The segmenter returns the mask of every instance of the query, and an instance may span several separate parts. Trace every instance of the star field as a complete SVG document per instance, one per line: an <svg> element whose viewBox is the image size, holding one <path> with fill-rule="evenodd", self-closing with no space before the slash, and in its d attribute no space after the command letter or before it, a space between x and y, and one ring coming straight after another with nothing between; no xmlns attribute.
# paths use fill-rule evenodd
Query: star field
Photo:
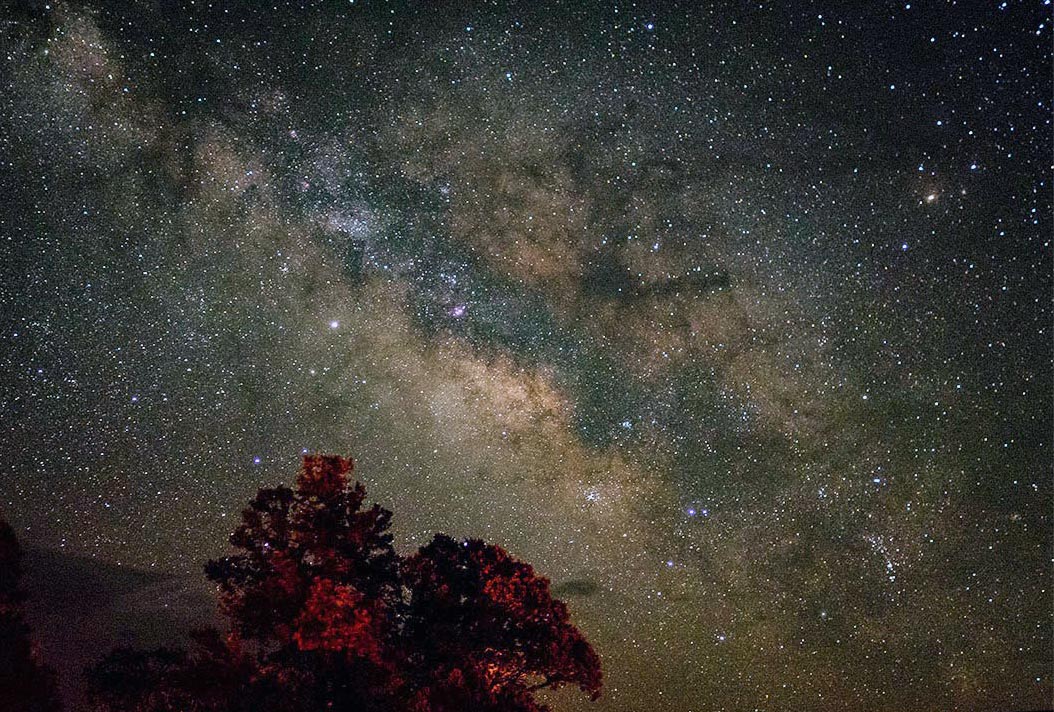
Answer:
<svg viewBox="0 0 1054 712"><path fill-rule="evenodd" d="M1 509L27 544L200 579L200 562L220 553L239 509L259 487L291 479L302 451L352 455L372 498L394 511L400 549L421 545L436 531L499 543L549 577L605 663L605 694L596 705L555 695L554 710L1010 710L1050 705L1051 683L1051 5L1047 2L717 3L114 2L16 3L1 25L0 183Z"/></svg>

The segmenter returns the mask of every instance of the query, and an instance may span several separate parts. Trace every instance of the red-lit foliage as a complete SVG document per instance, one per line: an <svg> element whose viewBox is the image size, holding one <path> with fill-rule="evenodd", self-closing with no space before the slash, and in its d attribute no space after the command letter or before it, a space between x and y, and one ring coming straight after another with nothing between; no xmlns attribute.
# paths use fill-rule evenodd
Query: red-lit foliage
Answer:
<svg viewBox="0 0 1054 712"><path fill-rule="evenodd" d="M0 519L0 710L18 710L22 712L56 712L60 709L53 671L41 662L29 636L30 630L25 621L22 608L24 594L20 587L22 552L13 529Z"/></svg>
<svg viewBox="0 0 1054 712"><path fill-rule="evenodd" d="M246 638L281 645L289 644L296 631L296 622L313 591L323 581L342 586L360 595L360 602L380 616L389 615L399 595L398 563L389 532L391 513L376 505L364 510L365 490L361 484L348 485L352 461L337 457L306 456L294 490L286 487L261 490L242 515L242 522L230 539L243 553L206 564L206 575L221 587L221 608L230 618L234 629Z"/></svg>
<svg viewBox="0 0 1054 712"><path fill-rule="evenodd" d="M440 534L409 558L396 555L389 532L391 513L375 505L364 510L365 490L361 484L350 485L351 462L340 457L306 456L295 486L261 490L245 511L231 541L239 553L207 564L206 575L220 586L221 609L230 620L232 634L225 638L214 631L199 632L193 652L117 650L90 672L91 696L99 708L113 712L312 712L319 710L378 712L533 712L548 709L533 697L537 690L574 684L595 700L601 688L600 659L570 620L565 604L552 598L548 581L498 547L477 540L457 541Z"/></svg>
<svg viewBox="0 0 1054 712"><path fill-rule="evenodd" d="M548 580L535 574L531 566L516 560L499 547L476 540L459 541L437 534L431 543L403 562L403 582L411 594L404 614L405 632L412 669L421 674L414 697L422 710L454 710L467 708L447 701L463 698L485 710L544 709L531 701L531 690L575 684L596 699L601 685L599 659L579 631L570 623L566 605L551 597Z"/></svg>

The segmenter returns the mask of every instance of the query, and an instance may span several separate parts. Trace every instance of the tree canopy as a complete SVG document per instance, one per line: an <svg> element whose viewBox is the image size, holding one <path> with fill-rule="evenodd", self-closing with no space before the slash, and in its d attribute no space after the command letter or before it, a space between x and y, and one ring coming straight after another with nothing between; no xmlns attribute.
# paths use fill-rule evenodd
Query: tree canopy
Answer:
<svg viewBox="0 0 1054 712"><path fill-rule="evenodd" d="M601 690L600 660L581 632L571 622L566 604L552 597L549 581L499 547L474 539L459 541L440 534L411 556L400 556L394 549L389 531L392 513L375 504L365 507L366 488L350 481L352 462L338 456L306 455L294 487L263 488L242 513L241 523L230 537L236 553L205 565L206 576L218 585L221 611L229 621L229 633L206 629L195 632L192 650L116 650L89 672L90 695L97 707L108 712L309 712L314 710L399 712L538 712L549 709L534 697L538 690L572 685L596 700Z"/></svg>

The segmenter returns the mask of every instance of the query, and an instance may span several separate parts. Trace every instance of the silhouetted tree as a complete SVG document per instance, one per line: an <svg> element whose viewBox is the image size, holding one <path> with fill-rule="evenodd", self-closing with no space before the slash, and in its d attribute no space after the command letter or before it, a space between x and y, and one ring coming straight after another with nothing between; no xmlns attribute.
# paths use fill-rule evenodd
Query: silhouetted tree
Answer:
<svg viewBox="0 0 1054 712"><path fill-rule="evenodd" d="M459 542L440 534L413 556L401 557L394 551L389 530L391 513L375 505L364 509L366 493L361 483L349 484L352 462L339 457L307 456L293 488L262 489L242 514L242 521L230 539L239 552L206 565L206 575L219 585L221 610L230 620L231 634L225 637L213 630L198 631L192 652L163 649L147 653L117 650L90 672L90 695L100 708L114 712L312 712L319 710L378 712L535 712L547 709L533 698L537 690L575 684L595 700L601 688L600 662L590 645L570 622L566 605L552 598L548 581L500 548L475 540Z"/></svg>
<svg viewBox="0 0 1054 712"><path fill-rule="evenodd" d="M56 712L61 709L56 689L54 672L41 662L29 636L31 630L25 621L22 607L25 596L20 587L22 552L13 529L0 519L0 710L17 710L21 712Z"/></svg>
<svg viewBox="0 0 1054 712"><path fill-rule="evenodd" d="M256 656L248 654L236 636L224 636L210 627L191 632L193 644L191 652L170 648L142 651L126 648L116 649L88 672L88 697L104 709L116 712L248 712L253 711L268 712L301 708L291 705L286 689L276 686L267 676L267 669Z"/></svg>
<svg viewBox="0 0 1054 712"><path fill-rule="evenodd" d="M459 710L545 710L533 700L533 691L573 683L596 699L601 686L600 661L582 634L570 622L566 604L552 598L548 579L536 575L530 565L517 561L501 548L476 540L459 541L437 534L431 543L403 563L403 584L410 593L404 614L403 631L414 680L413 709L448 712Z"/></svg>

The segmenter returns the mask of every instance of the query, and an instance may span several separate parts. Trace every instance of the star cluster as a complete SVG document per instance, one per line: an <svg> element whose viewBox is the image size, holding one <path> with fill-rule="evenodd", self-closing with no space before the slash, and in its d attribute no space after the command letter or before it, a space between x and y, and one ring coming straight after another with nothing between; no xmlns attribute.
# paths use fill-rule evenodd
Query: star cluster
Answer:
<svg viewBox="0 0 1054 712"><path fill-rule="evenodd" d="M1051 696L1051 102L1049 2L729 3L108 2L20 4L3 23L0 113L0 327L4 424L0 505L29 544L197 578L201 561L220 552L236 512L257 488L289 479L302 451L351 454L373 498L395 511L400 547L420 545L436 530L500 543L550 577L604 660L607 685L596 710L1008 709L1047 705ZM579 709L580 701L553 697L555 710Z"/></svg>

